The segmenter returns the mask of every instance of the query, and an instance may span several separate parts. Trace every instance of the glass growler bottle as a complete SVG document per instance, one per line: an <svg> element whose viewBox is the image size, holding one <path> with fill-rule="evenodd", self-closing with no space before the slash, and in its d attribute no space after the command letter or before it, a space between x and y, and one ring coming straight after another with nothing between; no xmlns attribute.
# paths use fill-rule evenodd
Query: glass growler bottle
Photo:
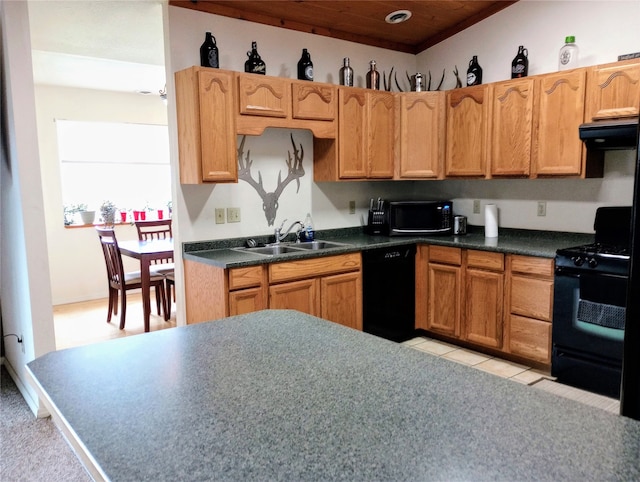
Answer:
<svg viewBox="0 0 640 482"><path fill-rule="evenodd" d="M265 63L261 58L257 51L257 42L253 40L252 45L252 50L247 52L248 58L245 63L245 72L266 75L266 67Z"/></svg>
<svg viewBox="0 0 640 482"><path fill-rule="evenodd" d="M370 68L366 76L366 87L370 89L379 90L380 77L379 73L376 69L376 61L371 59L370 64Z"/></svg>
<svg viewBox="0 0 640 482"><path fill-rule="evenodd" d="M208 67L219 68L219 55L218 48L216 44L216 40L214 36L212 36L211 32L206 32L205 42L200 46L200 54L201 66Z"/></svg>
<svg viewBox="0 0 640 482"><path fill-rule="evenodd" d="M512 62L512 70L511 77L512 79L517 78L527 77L528 73L528 50L522 46L519 46L517 55L515 57Z"/></svg>
<svg viewBox="0 0 640 482"><path fill-rule="evenodd" d="M298 62L297 67L298 72L297 77L300 80L304 80L313 81L313 64L308 50L305 47L302 51L302 56Z"/></svg>
<svg viewBox="0 0 640 482"><path fill-rule="evenodd" d="M340 68L339 75L339 79L340 85L353 86L353 70L350 66L350 59L346 56L343 61L343 67Z"/></svg>
<svg viewBox="0 0 640 482"><path fill-rule="evenodd" d="M477 60L477 56L474 55L469 63L469 67L467 71L467 86L471 86L478 85L482 84L482 69Z"/></svg>

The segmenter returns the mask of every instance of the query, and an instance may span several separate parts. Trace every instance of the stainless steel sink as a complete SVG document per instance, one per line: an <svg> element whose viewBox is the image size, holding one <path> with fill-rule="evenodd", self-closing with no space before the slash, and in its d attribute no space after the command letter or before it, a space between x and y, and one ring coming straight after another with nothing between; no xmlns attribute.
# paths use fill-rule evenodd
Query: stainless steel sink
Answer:
<svg viewBox="0 0 640 482"><path fill-rule="evenodd" d="M346 246L345 244L325 241L315 240L316 241L306 242L301 243L294 245L298 248L309 250L321 250Z"/></svg>
<svg viewBox="0 0 640 482"><path fill-rule="evenodd" d="M294 248L288 245L272 245L274 246L269 246L253 248L247 248L246 251L259 254L268 255L279 255L294 252L300 252L300 250Z"/></svg>
<svg viewBox="0 0 640 482"><path fill-rule="evenodd" d="M318 251L347 246L349 245L342 243L338 243L319 240L316 240L311 242L293 243L282 243L252 248L232 248L235 250L241 252L252 253L261 255L272 256L306 251L311 250Z"/></svg>

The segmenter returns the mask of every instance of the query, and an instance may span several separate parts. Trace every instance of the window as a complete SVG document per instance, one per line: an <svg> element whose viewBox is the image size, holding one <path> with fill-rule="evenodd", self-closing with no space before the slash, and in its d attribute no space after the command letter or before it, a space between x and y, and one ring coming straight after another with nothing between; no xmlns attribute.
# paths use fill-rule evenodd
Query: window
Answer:
<svg viewBox="0 0 640 482"><path fill-rule="evenodd" d="M171 176L169 158L168 127L161 125L56 120L59 156L61 164L61 181L63 205L87 204L89 210L99 211L103 201L110 200L116 205L119 211L128 211L150 209L166 209L171 197Z"/></svg>

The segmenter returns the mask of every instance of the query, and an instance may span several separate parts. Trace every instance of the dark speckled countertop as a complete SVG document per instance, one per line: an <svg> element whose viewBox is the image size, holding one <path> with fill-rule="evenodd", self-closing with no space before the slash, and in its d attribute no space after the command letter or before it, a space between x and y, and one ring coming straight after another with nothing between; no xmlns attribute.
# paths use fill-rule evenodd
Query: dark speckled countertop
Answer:
<svg viewBox="0 0 640 482"><path fill-rule="evenodd" d="M511 229L501 228L497 238L485 238L483 227L470 226L468 234L459 236L437 236L403 237L373 236L365 234L360 227L321 231L316 232L317 239L342 243L342 246L322 251L305 251L274 256L268 256L252 253L242 249L247 238L238 238L199 242L183 243L183 258L226 268L230 268L290 260L355 252L384 247L411 244L429 244L550 258L554 257L557 249L591 243L595 239L593 234ZM263 236L254 238L260 242L264 243L274 240Z"/></svg>
<svg viewBox="0 0 640 482"><path fill-rule="evenodd" d="M115 481L412 481L640 481L640 422L576 402L395 343L298 312L267 310L232 318L175 328L49 353L26 365L46 406L69 427L82 452L88 455L93 476Z"/></svg>

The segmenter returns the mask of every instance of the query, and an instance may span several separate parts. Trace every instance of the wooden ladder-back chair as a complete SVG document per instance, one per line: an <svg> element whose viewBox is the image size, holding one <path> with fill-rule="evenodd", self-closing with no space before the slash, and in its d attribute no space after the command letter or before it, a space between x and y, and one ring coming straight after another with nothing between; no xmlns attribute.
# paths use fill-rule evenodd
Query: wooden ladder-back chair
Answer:
<svg viewBox="0 0 640 482"><path fill-rule="evenodd" d="M138 289L142 288L140 271L129 272L125 272L120 251L114 230L111 228L101 228L97 227L96 229L101 243L106 265L109 288L109 309L107 318L107 322L110 323L112 314L117 314L118 308L118 296L121 297L120 329L124 329L126 313L126 290ZM150 286L155 287L157 311L159 316L161 313L161 305L164 312L165 319L167 319L166 312L165 292L164 283L164 276L151 274Z"/></svg>
<svg viewBox="0 0 640 482"><path fill-rule="evenodd" d="M171 313L171 299L175 300L174 261L172 256L165 259L153 260L150 269L151 274L160 275L164 276L166 285L165 294L166 305L165 310L165 320L169 320ZM170 218L156 221L136 221L135 224L138 234L139 241L147 241L157 239L168 239L172 238L172 221Z"/></svg>

